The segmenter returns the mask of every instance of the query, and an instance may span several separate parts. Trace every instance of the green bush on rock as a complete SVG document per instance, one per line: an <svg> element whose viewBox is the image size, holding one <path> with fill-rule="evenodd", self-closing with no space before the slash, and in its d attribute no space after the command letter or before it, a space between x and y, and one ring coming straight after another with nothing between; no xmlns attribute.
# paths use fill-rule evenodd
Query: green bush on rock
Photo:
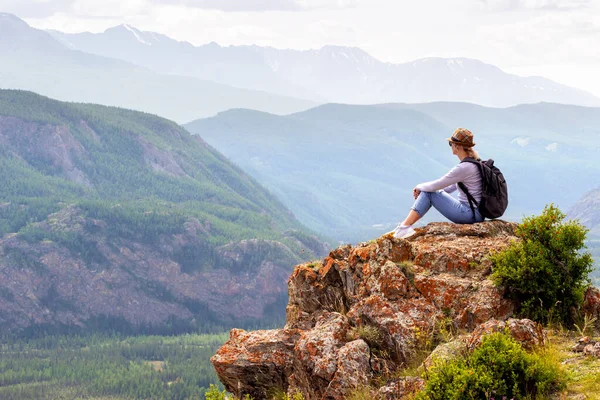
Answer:
<svg viewBox="0 0 600 400"><path fill-rule="evenodd" d="M484 337L481 345L468 355L437 363L429 373L425 389L416 395L417 400L515 399L545 399L547 394L564 387L559 363L543 353L528 353L509 335L502 333L495 333Z"/></svg>
<svg viewBox="0 0 600 400"><path fill-rule="evenodd" d="M209 389L205 394L205 400L224 400L227 398L226 391L221 392L217 386L212 384L211 383Z"/></svg>
<svg viewBox="0 0 600 400"><path fill-rule="evenodd" d="M587 231L578 221L563 222L565 215L552 204L546 207L541 215L524 218L522 223L516 228L515 234L522 240L514 243L505 250L491 256L494 268L491 278L498 285L505 286L508 295L519 303L519 315L540 322L563 322L569 324L573 323L574 311L582 305L584 291L590 282L588 276L592 269L593 261L590 254L579 252L584 248Z"/></svg>

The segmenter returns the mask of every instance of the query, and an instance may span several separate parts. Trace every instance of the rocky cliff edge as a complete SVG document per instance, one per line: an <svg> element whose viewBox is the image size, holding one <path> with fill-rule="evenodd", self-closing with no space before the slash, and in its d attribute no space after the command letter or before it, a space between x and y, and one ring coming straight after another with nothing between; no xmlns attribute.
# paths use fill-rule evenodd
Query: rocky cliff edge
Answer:
<svg viewBox="0 0 600 400"><path fill-rule="evenodd" d="M303 393L305 399L343 399L354 389L369 382L372 377L401 369L413 363L424 343L432 338L442 322L456 330L472 331L479 325L492 319L505 320L513 313L514 305L503 297L503 292L487 278L491 271L490 253L504 248L514 239L515 224L498 220L472 225L458 225L447 223L433 223L418 230L415 235L407 239L395 239L390 235L353 247L349 245L336 248L321 262L305 263L296 267L288 282L289 302L287 308L287 323L283 329L251 332L235 329L230 332L230 340L211 358L220 379L229 391L238 396L248 394L257 399L266 398L274 390ZM400 386L414 386L414 382L403 381Z"/></svg>
<svg viewBox="0 0 600 400"><path fill-rule="evenodd" d="M283 329L248 332L238 329L231 330L229 340L211 359L219 377L229 392L241 398L247 394L256 399L270 398L276 392L302 393L304 399L345 399L355 390L377 378L381 388L371 390L370 397L385 399L400 399L423 386L424 382L420 377L401 377L400 371L419 365L439 340L439 335L450 332L463 334L451 343L440 345L425 361L424 366L431 365L431 357L454 353L458 347L470 349L478 344L483 334L506 329L527 348L542 344L546 337L541 327L528 320L509 319L515 307L488 278L492 267L487 255L504 248L517 238L513 235L516 224L497 220L471 225L458 225L447 223L434 223L417 230L415 235L407 239L395 239L388 234L374 241L354 246L339 247L321 262L306 263L296 266L288 282L289 302L287 308L287 323ZM589 289L584 310L599 315L600 294L597 289Z"/></svg>

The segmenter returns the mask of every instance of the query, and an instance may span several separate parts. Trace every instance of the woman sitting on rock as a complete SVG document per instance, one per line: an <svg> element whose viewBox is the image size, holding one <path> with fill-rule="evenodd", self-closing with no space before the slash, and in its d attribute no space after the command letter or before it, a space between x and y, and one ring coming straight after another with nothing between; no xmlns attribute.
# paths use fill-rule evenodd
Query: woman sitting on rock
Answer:
<svg viewBox="0 0 600 400"><path fill-rule="evenodd" d="M480 159L474 148L473 134L469 130L459 127L454 132L451 138L447 139L454 155L458 157L461 162L453 168L445 175L437 180L418 184L413 190L415 201L406 219L397 226L393 233L395 238L407 238L415 233L412 225L425 215L432 206L452 222L462 224L482 222L484 219L475 207L474 213L469 204L468 197L457 183L462 182L466 187L469 193L478 204L481 200L482 188L481 174L477 165L470 162L462 162L465 157ZM458 200L449 194L458 189Z"/></svg>

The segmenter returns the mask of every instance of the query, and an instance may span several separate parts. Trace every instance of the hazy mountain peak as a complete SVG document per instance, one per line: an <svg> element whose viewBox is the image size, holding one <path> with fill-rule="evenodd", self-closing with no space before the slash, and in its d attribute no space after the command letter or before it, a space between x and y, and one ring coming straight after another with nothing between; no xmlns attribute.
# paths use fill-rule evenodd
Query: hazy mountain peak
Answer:
<svg viewBox="0 0 600 400"><path fill-rule="evenodd" d="M363 62L366 61L378 61L373 57L365 51L357 47L346 46L332 45L327 45L315 51L320 54L328 54L334 57L339 56L346 58L350 60L354 60Z"/></svg>
<svg viewBox="0 0 600 400"><path fill-rule="evenodd" d="M31 27L24 21L13 14L5 13L0 13L0 49L4 51L25 51L28 49L33 49L37 51L43 51L62 49L66 48L60 42L56 40L47 32Z"/></svg>
<svg viewBox="0 0 600 400"><path fill-rule="evenodd" d="M452 59L452 58L446 60L446 64L449 66L454 66L463 67L464 65L463 60L459 59Z"/></svg>
<svg viewBox="0 0 600 400"><path fill-rule="evenodd" d="M27 24L26 23L15 15L13 14L8 13L0 12L0 18L5 19L11 19L15 21L19 21L25 24Z"/></svg>
<svg viewBox="0 0 600 400"><path fill-rule="evenodd" d="M355 52L359 52L364 54L368 54L365 51L357 47L352 46L332 45L325 45L318 50L323 51L340 51Z"/></svg>
<svg viewBox="0 0 600 400"><path fill-rule="evenodd" d="M157 41L156 36L152 36L147 34L132 26L127 24L122 24L115 27L109 28L104 33L116 33L121 35L125 35L133 37L136 41L142 44L147 46L151 46L153 41Z"/></svg>
<svg viewBox="0 0 600 400"><path fill-rule="evenodd" d="M495 66L486 63L481 60L463 57L427 57L425 58L418 59L412 62L414 64L434 64L449 65L461 67L464 67L469 65L491 67L496 68Z"/></svg>
<svg viewBox="0 0 600 400"><path fill-rule="evenodd" d="M8 26L6 25L18 26L22 28L26 27L29 28L29 25L24 21L13 14L5 13L0 13L0 26Z"/></svg>
<svg viewBox="0 0 600 400"><path fill-rule="evenodd" d="M204 45L203 47L216 48L224 48L220 44L214 41L212 41L209 43Z"/></svg>
<svg viewBox="0 0 600 400"><path fill-rule="evenodd" d="M131 27L130 25L124 24L123 27L133 34L136 39L141 43L147 45L152 45L152 43L145 40L143 36L142 32L141 32L135 28Z"/></svg>
<svg viewBox="0 0 600 400"><path fill-rule="evenodd" d="M467 81L471 81L478 82L487 79L511 79L513 76L504 72L499 68L495 66L476 59L461 57L453 57L449 58L437 57L429 57L416 60L412 62L403 65L411 64L413 69L436 70L442 71L446 70L455 76L459 76Z"/></svg>

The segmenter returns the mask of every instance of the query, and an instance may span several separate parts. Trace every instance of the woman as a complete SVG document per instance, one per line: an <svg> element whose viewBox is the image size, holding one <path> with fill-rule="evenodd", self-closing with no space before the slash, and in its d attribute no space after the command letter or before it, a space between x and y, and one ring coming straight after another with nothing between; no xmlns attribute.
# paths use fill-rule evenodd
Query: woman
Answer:
<svg viewBox="0 0 600 400"><path fill-rule="evenodd" d="M479 203L481 199L482 183L479 167L475 164L470 162L460 162L445 175L437 180L418 184L413 190L413 195L416 200L405 220L397 226L393 233L395 238L406 238L415 233L412 225L420 219L432 206L448 219L455 223L464 224L482 222L484 219L476 208L474 213L469 204L468 197L457 184L461 182L465 185L470 195ZM477 152L473 149L474 144L472 132L464 128L457 128L451 138L447 139L454 155L458 157L460 161L467 157L479 159ZM458 189L458 200L449 194Z"/></svg>

